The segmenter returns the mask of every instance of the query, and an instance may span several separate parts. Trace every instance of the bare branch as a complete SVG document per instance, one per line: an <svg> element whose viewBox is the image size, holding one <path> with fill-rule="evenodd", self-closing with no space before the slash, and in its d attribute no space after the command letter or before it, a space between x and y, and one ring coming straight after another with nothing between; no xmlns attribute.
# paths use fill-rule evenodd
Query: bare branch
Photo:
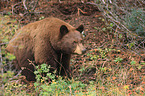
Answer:
<svg viewBox="0 0 145 96"><path fill-rule="evenodd" d="M26 10L28 10L28 9L25 4L26 4L26 0L23 0L23 5Z"/></svg>
<svg viewBox="0 0 145 96"><path fill-rule="evenodd" d="M2 62L3 62L1 49L1 45L0 48L0 64L1 74L3 74L3 66Z"/></svg>
<svg viewBox="0 0 145 96"><path fill-rule="evenodd" d="M21 2L19 2L15 4L12 6L12 14L14 14L14 7L18 5L19 4L23 3Z"/></svg>
<svg viewBox="0 0 145 96"><path fill-rule="evenodd" d="M38 0L35 2L34 8L33 6L32 10L34 11L36 7L37 3L38 5Z"/></svg>

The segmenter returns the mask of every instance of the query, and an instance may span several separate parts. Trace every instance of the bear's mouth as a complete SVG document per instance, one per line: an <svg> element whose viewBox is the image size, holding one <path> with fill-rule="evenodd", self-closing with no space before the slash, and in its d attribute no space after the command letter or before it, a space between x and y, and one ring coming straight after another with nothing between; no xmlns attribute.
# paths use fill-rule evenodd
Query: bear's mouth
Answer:
<svg viewBox="0 0 145 96"><path fill-rule="evenodd" d="M86 52L86 48L84 48L84 47L81 43L77 45L75 50L74 53L75 54L76 54L80 55L85 53Z"/></svg>

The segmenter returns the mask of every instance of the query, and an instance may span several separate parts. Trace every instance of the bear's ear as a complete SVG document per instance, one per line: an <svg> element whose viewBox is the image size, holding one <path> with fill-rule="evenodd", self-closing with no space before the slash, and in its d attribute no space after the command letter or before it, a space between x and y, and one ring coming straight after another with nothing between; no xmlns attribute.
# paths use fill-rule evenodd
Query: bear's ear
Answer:
<svg viewBox="0 0 145 96"><path fill-rule="evenodd" d="M64 25L63 24L60 28L60 38L61 38L66 34L69 32L67 27Z"/></svg>
<svg viewBox="0 0 145 96"><path fill-rule="evenodd" d="M82 26L81 24L76 30L80 32L81 34L83 32L84 28L83 24Z"/></svg>

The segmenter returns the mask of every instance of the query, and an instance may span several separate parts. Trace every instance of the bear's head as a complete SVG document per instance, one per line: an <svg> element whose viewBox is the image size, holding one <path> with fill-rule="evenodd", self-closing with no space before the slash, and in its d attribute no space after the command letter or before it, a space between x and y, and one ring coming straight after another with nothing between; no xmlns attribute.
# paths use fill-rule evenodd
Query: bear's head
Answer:
<svg viewBox="0 0 145 96"><path fill-rule="evenodd" d="M86 52L86 48L83 46L82 41L82 36L81 32L82 33L84 29L83 25L81 25L77 28L69 28L65 25L62 25L60 28L59 41L58 39L57 47L59 50L60 51L63 53L70 54L82 54Z"/></svg>

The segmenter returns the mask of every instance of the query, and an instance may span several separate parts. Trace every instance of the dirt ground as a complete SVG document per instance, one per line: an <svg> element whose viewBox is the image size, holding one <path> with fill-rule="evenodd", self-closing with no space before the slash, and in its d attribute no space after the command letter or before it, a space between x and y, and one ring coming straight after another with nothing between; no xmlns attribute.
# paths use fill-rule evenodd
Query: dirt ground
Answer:
<svg viewBox="0 0 145 96"><path fill-rule="evenodd" d="M63 4L53 3L53 4L46 2L38 2L38 4L34 11L28 10L31 12L28 12L23 8L22 3L18 4L14 6L12 14L14 14L10 17L17 19L17 20L22 26L28 23L32 22L51 16L59 18L67 22L76 27L80 25L81 24L83 24L85 28L84 32L86 36L85 38L84 36L84 45L88 50L84 55L78 56L72 56L72 71L74 75L72 76L76 77L80 77L81 76L81 80L85 82L89 81L90 80L95 80L97 68L95 67L105 66L109 68L109 66L118 66L113 61L116 57L120 57L123 59L123 63L121 63L123 67L128 68L131 58L135 60L139 63L140 62L145 62L145 58L142 58L138 55L130 51L124 49L118 46L117 47L117 43L114 43L116 38L113 33L106 31L102 31L102 29L106 26L102 14L97 7L97 6L89 4L79 3L66 3L68 4L61 3ZM104 49L107 48L119 50L117 51L106 52L105 55L108 59L100 58L102 59L96 59L96 61L90 60L90 53L94 55L100 55L99 50L96 48L100 48ZM84 66L84 68L88 68L91 68L84 72L82 73L84 74L79 75L79 71L82 66ZM145 70L143 66L142 68L137 74L140 78L145 72ZM136 83L140 83L141 81L137 80L139 81L128 81L128 83L132 83L132 82ZM6 9L1 9L0 11L3 12L8 10L8 8ZM103 77L106 74L102 74ZM90 66L94 67L90 67Z"/></svg>

